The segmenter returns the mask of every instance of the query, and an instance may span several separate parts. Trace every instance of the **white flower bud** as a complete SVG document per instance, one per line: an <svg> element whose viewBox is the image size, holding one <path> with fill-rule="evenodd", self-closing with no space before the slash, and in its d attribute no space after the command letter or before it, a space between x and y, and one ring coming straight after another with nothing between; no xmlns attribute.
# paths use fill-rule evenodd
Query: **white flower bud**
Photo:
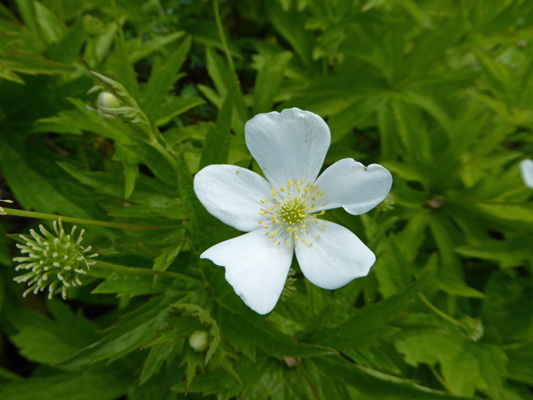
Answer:
<svg viewBox="0 0 533 400"><path fill-rule="evenodd" d="M99 94L97 99L97 103L99 107L112 108L117 108L121 107L121 102L114 94L107 92L104 91Z"/></svg>
<svg viewBox="0 0 533 400"><path fill-rule="evenodd" d="M208 334L206 331L200 330L196 330L198 331L193 332L189 338L189 344L194 350L198 352L202 352L206 350L208 346L209 339Z"/></svg>

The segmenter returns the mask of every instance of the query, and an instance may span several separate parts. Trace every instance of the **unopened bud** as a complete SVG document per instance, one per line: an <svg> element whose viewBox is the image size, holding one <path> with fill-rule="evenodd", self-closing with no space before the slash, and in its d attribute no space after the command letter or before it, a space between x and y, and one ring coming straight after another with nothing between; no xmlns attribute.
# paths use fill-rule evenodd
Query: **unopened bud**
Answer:
<svg viewBox="0 0 533 400"><path fill-rule="evenodd" d="M192 348L196 351L201 352L206 350L208 346L209 337L207 332L202 330L198 330L194 332L193 332L189 338L189 343Z"/></svg>
<svg viewBox="0 0 533 400"><path fill-rule="evenodd" d="M117 108L121 107L121 103L119 99L114 95L111 93L103 91L98 95L97 102L98 106L108 108Z"/></svg>

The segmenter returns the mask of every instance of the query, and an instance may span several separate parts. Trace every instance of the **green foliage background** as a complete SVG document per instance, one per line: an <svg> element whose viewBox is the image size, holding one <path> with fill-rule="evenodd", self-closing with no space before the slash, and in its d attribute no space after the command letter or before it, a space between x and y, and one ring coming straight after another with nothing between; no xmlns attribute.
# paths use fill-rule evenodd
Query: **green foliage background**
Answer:
<svg viewBox="0 0 533 400"><path fill-rule="evenodd" d="M68 302L31 294L22 300L23 287L13 282L15 244L5 233L21 232L51 221L3 216L0 227L0 398L7 400L40 399L161 400L180 398L255 399L533 399L533 250L533 192L522 183L517 166L521 159L533 157L533 2L526 0L317 0L219 1L151 0L142 2L90 0L19 0L0 4L0 133L1 198L15 200L14 208L85 219L85 244L94 246L101 256L81 287L69 290ZM370 275L333 292L310 285L296 267L294 290L265 318L248 309L224 280L224 270L197 256L211 245L239 234L207 214L192 191L192 174L210 163L230 163L258 170L244 144L244 123L255 114L292 107L310 110L327 119L333 138L326 165L345 157L386 166L395 179L387 204L357 218L342 212L328 212L328 218L353 230L378 256ZM125 106L117 110L96 108L95 84L120 96ZM209 332L210 344L206 352L194 352L186 338L198 329ZM92 220L153 227L157 229L121 229L93 224ZM134 273L142 268L179 273L181 278ZM132 268L129 273L107 269L102 261Z"/></svg>

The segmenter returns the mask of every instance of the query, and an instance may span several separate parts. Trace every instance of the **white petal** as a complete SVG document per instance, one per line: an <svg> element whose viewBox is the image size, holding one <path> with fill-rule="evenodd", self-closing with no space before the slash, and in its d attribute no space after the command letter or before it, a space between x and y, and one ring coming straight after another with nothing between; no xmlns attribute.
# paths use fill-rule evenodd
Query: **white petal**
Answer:
<svg viewBox="0 0 533 400"><path fill-rule="evenodd" d="M196 195L208 212L225 223L239 230L247 232L259 228L261 201L270 194L271 187L266 180L259 175L249 170L240 167L229 165L210 165L198 172L194 179L194 188Z"/></svg>
<svg viewBox="0 0 533 400"><path fill-rule="evenodd" d="M533 160L527 159L528 160L523 160L520 164L520 171L525 185L530 188L533 189Z"/></svg>
<svg viewBox="0 0 533 400"><path fill-rule="evenodd" d="M267 179L274 185L280 184L285 185L288 179L304 180L304 183L314 182L322 166L331 138L328 126L320 116L308 111L293 108L284 110L280 113L274 112L259 114L246 123L245 128L246 143L253 157L258 163Z"/></svg>
<svg viewBox="0 0 533 400"><path fill-rule="evenodd" d="M313 246L302 243L298 243L295 250L297 259L303 273L310 282L324 289L336 289L345 285L356 278L366 276L375 261L375 255L356 235L344 227L334 223L321 221L320 225L312 224L308 225L309 234L305 240L312 242ZM322 224L326 229L321 229Z"/></svg>
<svg viewBox="0 0 533 400"><path fill-rule="evenodd" d="M351 159L344 159L335 163L329 167L321 174L316 183L324 194L319 200L316 209L321 210L342 207L351 214L356 215L362 214L372 209L387 197L392 185L392 176L389 171L380 165L376 164L372 164L366 167L362 164Z"/></svg>
<svg viewBox="0 0 533 400"><path fill-rule="evenodd" d="M236 238L225 241L214 246L205 251L200 257L209 259L218 265L226 268L225 278L235 291L250 308L260 314L266 314L274 308L282 292L291 263L293 251L284 246L275 244L272 240L267 238L263 229L259 229Z"/></svg>

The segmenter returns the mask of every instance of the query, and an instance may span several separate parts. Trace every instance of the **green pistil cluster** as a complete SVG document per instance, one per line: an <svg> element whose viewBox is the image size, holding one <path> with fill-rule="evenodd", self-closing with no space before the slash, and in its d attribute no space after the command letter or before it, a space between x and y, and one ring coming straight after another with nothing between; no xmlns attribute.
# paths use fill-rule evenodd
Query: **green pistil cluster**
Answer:
<svg viewBox="0 0 533 400"><path fill-rule="evenodd" d="M266 218L258 223L266 230L266 235L278 245L284 242L288 247L295 246L300 242L313 247L310 234L306 226L310 223L321 225L322 230L326 228L322 221L318 220L317 215L323 215L325 211L316 212L316 203L323 193L316 184L314 187L310 182L304 186L304 181L288 180L285 186L280 184L278 188L272 187L271 191L272 195L267 198L260 200L264 208L261 208L259 215ZM321 236L317 235L313 239L319 240ZM328 204L321 204L320 207L324 207Z"/></svg>
<svg viewBox="0 0 533 400"><path fill-rule="evenodd" d="M278 214L280 218L288 224L293 226L301 224L304 221L307 214L307 204L305 200L301 198L291 198L283 203Z"/></svg>
<svg viewBox="0 0 533 400"><path fill-rule="evenodd" d="M91 246L85 248L81 246L84 230L80 231L75 239L76 225L69 234L66 234L60 220L53 222L54 234L50 233L41 224L39 228L42 236L32 229L29 236L20 234L16 239L19 243L17 245L23 255L12 260L20 264L14 269L25 273L13 279L19 283L27 283L28 288L23 294L24 298L30 292L37 293L48 288L48 299L57 293L61 293L62 297L66 299L66 289L72 286L77 286L82 284L79 276L86 275L89 267L96 262L86 260L98 256L91 252Z"/></svg>

